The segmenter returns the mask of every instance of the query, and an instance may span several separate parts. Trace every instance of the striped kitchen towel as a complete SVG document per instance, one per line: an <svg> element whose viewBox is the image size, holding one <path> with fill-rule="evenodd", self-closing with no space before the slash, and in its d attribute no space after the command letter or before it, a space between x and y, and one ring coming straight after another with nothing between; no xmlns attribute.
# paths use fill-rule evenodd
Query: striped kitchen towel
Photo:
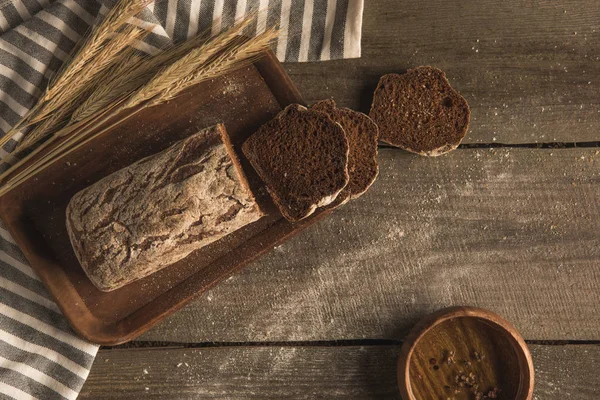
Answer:
<svg viewBox="0 0 600 400"><path fill-rule="evenodd" d="M98 347L83 340L74 335L60 311L26 261L6 230L0 225L0 398L4 398L2 394L17 399L75 399L84 383L97 351Z"/></svg>
<svg viewBox="0 0 600 400"><path fill-rule="evenodd" d="M4 227L0 223L0 398L31 399L75 399L87 377L98 348L75 335ZM158 0L131 23L149 27L153 31L140 48L152 54L172 41L182 41L201 32L219 32L252 10L262 10L253 29L258 32L271 25L278 24L284 33L274 49L281 61L313 61L359 57L363 4L363 0ZM52 75L68 57L77 42L115 0L0 0L0 136L9 130L35 103ZM0 158L10 161L10 152L21 137L17 134L0 152Z"/></svg>

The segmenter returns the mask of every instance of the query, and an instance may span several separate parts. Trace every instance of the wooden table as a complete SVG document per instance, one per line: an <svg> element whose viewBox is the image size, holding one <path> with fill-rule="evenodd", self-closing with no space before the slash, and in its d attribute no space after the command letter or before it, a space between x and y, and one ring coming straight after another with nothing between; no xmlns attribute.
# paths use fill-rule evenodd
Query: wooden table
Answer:
<svg viewBox="0 0 600 400"><path fill-rule="evenodd" d="M309 102L332 96L342 105L368 112L371 94L380 75L420 65L433 65L445 70L451 82L468 100L472 108L472 126L461 149L434 160L387 148L380 149L381 177L367 194L277 249L127 346L101 349L80 399L255 399L312 398L345 399L398 398L395 372L398 349L407 331L424 314L449 305L475 305L495 311L514 323L531 346L536 370L536 399L594 399L600 396L600 6L598 0L450 0L366 0L362 59L285 66Z"/></svg>

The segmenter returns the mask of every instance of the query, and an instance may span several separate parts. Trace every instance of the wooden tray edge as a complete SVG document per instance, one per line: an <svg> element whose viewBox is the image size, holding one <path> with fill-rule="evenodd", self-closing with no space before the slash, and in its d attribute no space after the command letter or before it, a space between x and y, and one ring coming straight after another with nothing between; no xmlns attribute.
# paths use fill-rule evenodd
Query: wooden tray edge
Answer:
<svg viewBox="0 0 600 400"><path fill-rule="evenodd" d="M292 236L330 214L330 210L322 210L304 221L289 226L289 230L279 236L272 235L267 242L261 236L260 248L253 255L238 263L232 263L232 268L212 278L210 284L204 284L194 279L195 274L172 288L158 297L175 294L178 299L156 313L155 300L138 309L124 319L112 324L106 324L89 312L87 307L74 286L66 279L69 283L68 287L56 287L49 271L35 269L35 260L43 256L38 253L24 253L32 268L54 298L61 311L75 332L88 341L102 345L113 346L130 341L142 334L164 319L224 280L243 269L246 265L255 260ZM306 104L296 87L272 51L268 52L254 64L282 107L290 103ZM5 208L5 201L10 192L0 198L0 215L20 249L29 248L25 243L30 243L30 239L22 237L17 228L22 223L15 218L10 218L12 211ZM156 316L150 320L138 317L148 307L152 307ZM79 323L81 319L87 320L85 326ZM62 273L61 269L58 265L55 272ZM194 293L183 296L178 293L189 293L190 291ZM82 300L73 304L72 298ZM61 301L60 298L69 298L69 301ZM225 257L232 257L229 252ZM275 224L284 222L280 220Z"/></svg>

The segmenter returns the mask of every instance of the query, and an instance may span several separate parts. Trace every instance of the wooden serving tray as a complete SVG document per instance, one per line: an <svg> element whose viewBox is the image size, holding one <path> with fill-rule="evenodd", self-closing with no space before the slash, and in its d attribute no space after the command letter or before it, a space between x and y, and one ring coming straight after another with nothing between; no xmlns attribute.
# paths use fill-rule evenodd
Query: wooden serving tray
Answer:
<svg viewBox="0 0 600 400"><path fill-rule="evenodd" d="M133 339L197 296L205 292L284 240L329 213L321 211L301 222L293 224L286 221L274 206L261 181L240 151L241 144L260 126L290 103L304 103L299 93L274 56L270 53L252 65L221 78L194 87L169 103L144 110L50 167L12 191L0 198L0 216L33 268L41 279L74 329L83 337L93 342L106 345L116 345ZM111 292L103 292L95 288L83 271L73 252L65 226L65 212L68 202L75 193L113 172L138 160L167 148L173 143L217 122L224 122L259 204L267 215L258 221L192 254L183 260L145 278Z"/></svg>

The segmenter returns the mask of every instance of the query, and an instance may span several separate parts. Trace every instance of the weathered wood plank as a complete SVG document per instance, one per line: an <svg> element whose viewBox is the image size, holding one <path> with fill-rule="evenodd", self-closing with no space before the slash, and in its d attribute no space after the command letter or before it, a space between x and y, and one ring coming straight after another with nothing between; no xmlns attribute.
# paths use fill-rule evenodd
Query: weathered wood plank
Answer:
<svg viewBox="0 0 600 400"><path fill-rule="evenodd" d="M179 342L327 340L367 338L401 339L418 319L426 313L451 305L470 305L483 307L499 313L514 323L526 339L600 339L600 189L600 153L595 149L534 150L530 149L461 149L441 158L429 159L387 148L380 153L381 174L368 193L286 243L142 336L141 340L175 341Z"/></svg>
<svg viewBox="0 0 600 400"><path fill-rule="evenodd" d="M230 347L195 349L151 349L101 350L79 399L106 399L250 399L399 399L396 380L396 362L399 346L368 346L364 347ZM597 372L600 367L600 346L588 345L550 346L535 345L531 347L536 370L535 398L540 400L593 399L600 389Z"/></svg>
<svg viewBox="0 0 600 400"><path fill-rule="evenodd" d="M309 102L333 96L342 105L368 112L374 87L382 74L402 71L420 65L434 65L446 71L451 82L468 100L472 108L472 125L464 143L510 143L600 141L600 23L600 1L574 0L567 3L544 0L524 1L468 0L460 1L432 0L425 2L418 0L368 0L365 5L363 43L363 57L357 60L285 65L305 97Z"/></svg>

